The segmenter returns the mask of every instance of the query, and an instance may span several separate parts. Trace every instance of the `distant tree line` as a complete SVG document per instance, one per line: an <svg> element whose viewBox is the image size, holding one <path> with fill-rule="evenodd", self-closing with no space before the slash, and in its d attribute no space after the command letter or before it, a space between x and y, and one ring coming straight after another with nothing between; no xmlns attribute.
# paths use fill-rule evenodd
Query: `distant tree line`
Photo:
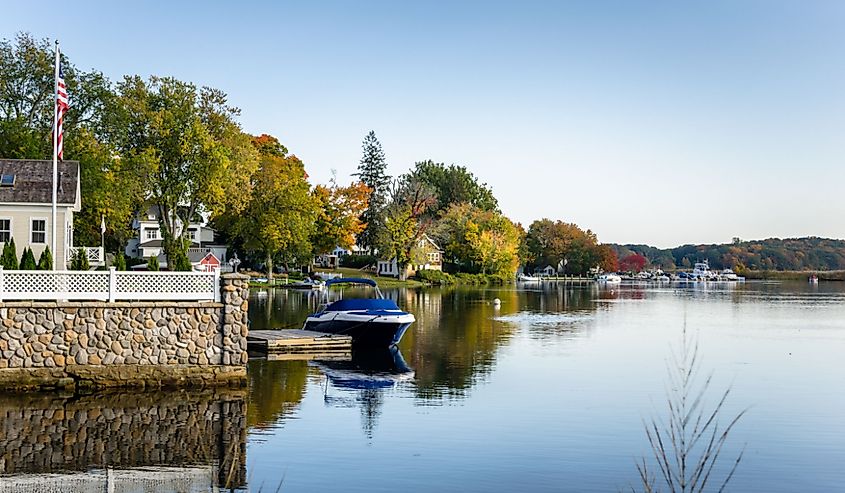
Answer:
<svg viewBox="0 0 845 493"><path fill-rule="evenodd" d="M685 245L669 249L661 249L646 245L611 245L620 259L638 253L647 259L649 267L660 268L666 270L689 269L698 261L708 261L711 267L715 269L791 271L830 270L845 270L845 240L830 239L815 237L781 239L777 238L751 241L745 241L735 238L731 243L702 245Z"/></svg>

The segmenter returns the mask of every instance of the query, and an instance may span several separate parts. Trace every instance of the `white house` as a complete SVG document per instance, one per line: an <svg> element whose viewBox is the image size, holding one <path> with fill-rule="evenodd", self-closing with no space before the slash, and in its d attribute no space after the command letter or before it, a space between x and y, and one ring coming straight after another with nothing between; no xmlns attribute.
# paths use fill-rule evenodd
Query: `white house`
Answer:
<svg viewBox="0 0 845 493"><path fill-rule="evenodd" d="M0 159L0 243L4 243L14 238L18 255L22 254L24 248L29 247L37 260L46 247L52 245L52 160L28 160ZM73 226L74 214L81 210L80 174L78 161L60 161L57 166L58 170L56 229L56 252L52 252L55 267L65 268L71 258L73 247ZM102 251L98 246L90 250L102 260Z"/></svg>
<svg viewBox="0 0 845 493"><path fill-rule="evenodd" d="M167 268L166 260L162 250L163 236L160 223L160 212L158 206L150 206L144 213L136 217L132 225L137 235L128 241L125 251L126 255L132 258L147 259L151 257L158 257L160 268ZM187 236L191 243L187 253L189 259L195 268L199 268L201 262L210 252L223 265L227 260L226 254L227 246L215 244L215 230L208 226L206 221L200 217L196 217L188 224Z"/></svg>
<svg viewBox="0 0 845 493"><path fill-rule="evenodd" d="M437 244L427 235L424 233L412 250L411 255L412 262L407 266L409 270L409 275L413 275L417 270L438 270L442 271L442 256L443 252ZM377 262L376 273L381 276L399 277L399 271L397 262L395 258L388 260L380 260Z"/></svg>

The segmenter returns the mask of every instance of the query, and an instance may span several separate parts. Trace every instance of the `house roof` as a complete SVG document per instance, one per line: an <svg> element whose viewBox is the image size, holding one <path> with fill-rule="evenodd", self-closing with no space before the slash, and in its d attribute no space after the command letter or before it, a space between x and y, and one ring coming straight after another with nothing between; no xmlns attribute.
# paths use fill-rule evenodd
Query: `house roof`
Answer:
<svg viewBox="0 0 845 493"><path fill-rule="evenodd" d="M0 186L0 203L52 203L52 160L30 160L0 159L0 175L15 175L13 186ZM77 200L79 173L79 161L58 161L57 166L59 181L57 195L57 203L69 205L75 205Z"/></svg>
<svg viewBox="0 0 845 493"><path fill-rule="evenodd" d="M138 248L160 248L163 244L163 240L157 239L159 240L151 240L138 244ZM199 243L195 241L191 241L191 245L199 245Z"/></svg>

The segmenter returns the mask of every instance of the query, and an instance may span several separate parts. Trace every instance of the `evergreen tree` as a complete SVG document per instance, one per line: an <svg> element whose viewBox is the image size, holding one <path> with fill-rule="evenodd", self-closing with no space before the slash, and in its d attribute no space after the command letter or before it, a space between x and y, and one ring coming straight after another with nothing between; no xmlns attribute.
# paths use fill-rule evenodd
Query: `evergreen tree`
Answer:
<svg viewBox="0 0 845 493"><path fill-rule="evenodd" d="M127 267L125 258L123 254L119 252L115 254L114 262L113 266L115 267L116 271L126 271Z"/></svg>
<svg viewBox="0 0 845 493"><path fill-rule="evenodd" d="M78 270L85 271L90 270L90 264L88 259L87 250L84 248L80 248L74 252L71 262L71 270Z"/></svg>
<svg viewBox="0 0 845 493"><path fill-rule="evenodd" d="M40 256L37 267L37 270L41 270L48 271L53 269L53 263L52 254L48 245Z"/></svg>
<svg viewBox="0 0 845 493"><path fill-rule="evenodd" d="M37 267L33 252L30 248L26 247L23 252L21 260L20 269L23 270L36 270L36 266Z"/></svg>
<svg viewBox="0 0 845 493"><path fill-rule="evenodd" d="M9 270L15 270L19 267L18 260L16 252L16 248L14 238L11 238L10 241L5 243L3 249L2 256L0 256L0 264L2 264L3 268Z"/></svg>
<svg viewBox="0 0 845 493"><path fill-rule="evenodd" d="M358 245L364 248L375 248L379 233L383 229L385 221L385 209L388 199L390 176L386 175L387 164L384 152L381 145L376 136L374 131L370 131L365 138L362 145L363 149L363 155L358 167L358 172L354 176L359 176L361 181L372 190L367 207L361 217L361 221L366 224L366 229L358 235L357 240Z"/></svg>
<svg viewBox="0 0 845 493"><path fill-rule="evenodd" d="M158 258L157 256L152 256L148 258L147 266L147 270L150 271L159 271L160 269L159 265Z"/></svg>

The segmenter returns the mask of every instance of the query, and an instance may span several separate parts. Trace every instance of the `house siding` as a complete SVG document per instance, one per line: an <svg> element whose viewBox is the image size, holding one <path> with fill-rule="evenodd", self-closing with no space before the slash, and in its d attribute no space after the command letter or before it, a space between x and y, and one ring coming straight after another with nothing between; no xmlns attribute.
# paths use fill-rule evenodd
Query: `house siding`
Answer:
<svg viewBox="0 0 845 493"><path fill-rule="evenodd" d="M52 207L48 205L14 204L4 204L0 210L0 219L11 219L11 236L14 238L19 261L25 247L30 247L37 261L46 247L52 244ZM67 225L73 225L73 212L68 206L58 206L57 211L56 246L57 252L53 252L54 265L59 268L65 267L60 261L66 258ZM45 243L31 243L31 219L44 219L46 224Z"/></svg>

